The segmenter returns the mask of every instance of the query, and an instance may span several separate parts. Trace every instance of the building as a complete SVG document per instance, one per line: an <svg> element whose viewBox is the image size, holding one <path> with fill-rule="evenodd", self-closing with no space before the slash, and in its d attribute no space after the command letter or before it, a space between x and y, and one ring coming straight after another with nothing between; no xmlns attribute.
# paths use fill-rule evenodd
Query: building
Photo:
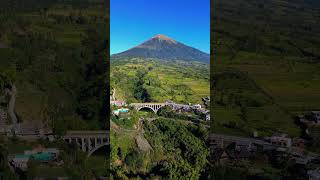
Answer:
<svg viewBox="0 0 320 180"><path fill-rule="evenodd" d="M10 164L14 167L23 171L26 171L27 169L27 164L29 160L29 157L27 156L13 156L15 157L11 159Z"/></svg>
<svg viewBox="0 0 320 180"><path fill-rule="evenodd" d="M274 134L273 136L269 137L266 138L267 142L268 140L272 145L276 145L282 147L291 148L292 144L292 139L285 134Z"/></svg>
<svg viewBox="0 0 320 180"><path fill-rule="evenodd" d="M311 120L315 121L315 123L320 124L320 111L312 111L311 114Z"/></svg>
<svg viewBox="0 0 320 180"><path fill-rule="evenodd" d="M308 170L307 175L308 173L309 180L320 180L320 168L318 168L314 170Z"/></svg>
<svg viewBox="0 0 320 180"><path fill-rule="evenodd" d="M305 145L306 141L304 139L300 138L293 138L293 146L303 149L305 148Z"/></svg>
<svg viewBox="0 0 320 180"><path fill-rule="evenodd" d="M0 133L4 133L6 132L6 128L7 126L6 124L7 120L8 116L7 118L7 112L2 109L0 109Z"/></svg>
<svg viewBox="0 0 320 180"><path fill-rule="evenodd" d="M202 100L207 107L210 103L210 97L209 96L207 97L202 98Z"/></svg>
<svg viewBox="0 0 320 180"><path fill-rule="evenodd" d="M125 101L116 100L114 101L110 101L110 105L115 105L113 106L121 107L126 105Z"/></svg>
<svg viewBox="0 0 320 180"><path fill-rule="evenodd" d="M300 122L308 125L320 125L320 111L311 111L311 113L307 115L302 115L298 116Z"/></svg>
<svg viewBox="0 0 320 180"><path fill-rule="evenodd" d="M244 150L251 151L252 145L253 144L249 141L239 141L241 140L235 142L235 150L237 151Z"/></svg>
<svg viewBox="0 0 320 180"><path fill-rule="evenodd" d="M28 167L27 166L28 161L32 158L39 162L44 163L52 162L53 161L57 159L59 155L59 150L54 148L50 148L46 149L40 146L38 147L37 147L32 150L28 150L24 151L24 154L19 154L13 155L10 159L10 164L14 167L23 171L27 170Z"/></svg>
<svg viewBox="0 0 320 180"><path fill-rule="evenodd" d="M236 143L235 141L235 145L234 149L227 149L227 153L229 158L232 159L247 159L254 156L254 152L252 148L252 144L250 142L244 141L237 141Z"/></svg>
<svg viewBox="0 0 320 180"><path fill-rule="evenodd" d="M210 113L207 113L206 116L206 121L210 121Z"/></svg>
<svg viewBox="0 0 320 180"><path fill-rule="evenodd" d="M191 108L196 109L201 109L202 108L200 104L195 104L191 106L193 107Z"/></svg>

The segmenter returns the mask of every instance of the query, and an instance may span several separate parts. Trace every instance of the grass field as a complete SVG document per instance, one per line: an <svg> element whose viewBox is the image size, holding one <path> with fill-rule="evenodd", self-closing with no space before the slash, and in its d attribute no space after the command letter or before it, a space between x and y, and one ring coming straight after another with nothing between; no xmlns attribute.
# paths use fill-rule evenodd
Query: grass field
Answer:
<svg viewBox="0 0 320 180"><path fill-rule="evenodd" d="M105 89L107 68L105 58L105 45L107 30L106 22L108 17L104 12L104 2L100 0L77 1L35 0L26 0L22 2L3 0L0 4L0 88L1 109L6 110L10 97L4 93L8 90L13 89L13 84L17 88L17 92L14 110L19 122L31 125L42 125L47 122L53 133L62 135L68 130L97 130L106 129L108 122L102 112L105 108L102 100L106 96ZM85 153L79 151L78 147L73 147L58 142L49 146L59 149L61 153L59 157L65 162L61 167L50 163L35 166L36 176L53 179L59 176L67 176L72 179L80 179L85 174L91 180L93 176L93 170L99 176L106 176L109 162L106 157L94 156L87 158ZM0 153L7 153L11 155L17 153L22 153L26 150L31 150L39 145L46 146L49 142L44 141L28 142L13 139L9 139L4 146L0 147L6 151ZM4 162L4 166L8 163Z"/></svg>
<svg viewBox="0 0 320 180"><path fill-rule="evenodd" d="M213 110L214 118L212 130L219 133L236 134L246 136L251 135L253 131L257 131L261 136L270 135L275 132L282 132L294 136L300 136L300 129L294 122L294 115L320 109L320 68L319 59L320 37L317 31L319 24L315 23L319 20L319 16L313 16L320 11L309 2L292 2L275 0L262 3L251 1L244 4L241 0L236 0L231 2L216 1L214 9L216 13L212 32L215 38L212 45L215 50L215 60L212 65L215 83L214 91L215 95L215 106Z"/></svg>
<svg viewBox="0 0 320 180"><path fill-rule="evenodd" d="M132 179L140 177L144 179L154 177L174 179L178 177L188 177L192 174L196 176L205 171L202 167L205 166L207 153L203 139L208 130L203 127L199 128L190 121L186 120L187 115L171 112L171 118L165 118L156 126L154 122L157 122L162 115L149 111L144 110L138 111L131 109L129 113L116 116L112 115L111 122L110 138L111 146L111 176L118 178L127 178ZM208 65L194 62L188 63L183 61L133 58L122 58L120 59L111 59L111 88L115 90L116 99L120 99L126 101L128 105L133 102L164 102L168 100L183 104L194 103L202 104L202 98L210 95L210 90L209 69ZM142 91L143 97L148 97L146 101L139 96ZM162 161L172 165L166 165L162 168ZM151 147L152 149L144 150L140 147ZM186 160L188 156L192 156L190 161ZM139 120L144 117L143 123ZM149 118L153 118L153 121L148 121ZM173 169L171 171L161 169ZM187 172L184 174L179 172L181 171ZM194 163L199 160L203 162ZM174 142L181 140L181 142Z"/></svg>
<svg viewBox="0 0 320 180"><path fill-rule="evenodd" d="M57 3L54 1L44 1L38 4L42 9L38 7L29 7L29 3L22 6L16 5L15 9L1 11L0 15L1 27L1 32L0 42L5 45L0 50L0 69L14 73L14 83L18 91L15 108L18 117L21 122L38 122L45 121L46 117L51 116L52 119L57 119L53 113L60 105L64 112L60 111L60 115L84 122L82 118L74 113L79 100L78 94L85 87L84 82L89 84L88 79L84 81L84 78L89 78L84 72L92 57L83 57L86 50L86 56L90 55L89 48L83 46L91 44L88 35L95 28L97 34L101 33L105 34L105 28L101 28L106 16L104 13L101 1L82 2L75 4L71 2ZM94 123L89 122L87 125L79 127L82 128L93 129L97 127ZM100 35L100 41L104 41L105 35ZM90 95L91 101L95 101L93 95ZM7 18L8 14L14 14ZM96 46L96 50L100 47Z"/></svg>
<svg viewBox="0 0 320 180"><path fill-rule="evenodd" d="M209 96L210 92L209 81L209 69L206 65L198 63L190 64L182 64L185 62L176 62L141 59L116 59L111 61L111 87L116 89L116 94L117 98L133 102L137 101L134 97L133 93L135 84L133 84L136 77L137 71L141 70L148 71L143 81L145 82L144 86L151 98L153 102L163 102L167 100L172 100L181 103L201 103L201 98Z"/></svg>

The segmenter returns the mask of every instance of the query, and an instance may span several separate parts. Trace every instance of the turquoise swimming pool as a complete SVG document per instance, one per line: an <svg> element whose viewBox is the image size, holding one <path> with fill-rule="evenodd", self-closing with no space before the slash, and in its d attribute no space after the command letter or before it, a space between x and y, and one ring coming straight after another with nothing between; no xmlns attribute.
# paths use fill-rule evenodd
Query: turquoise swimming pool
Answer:
<svg viewBox="0 0 320 180"><path fill-rule="evenodd" d="M22 158L20 159L25 158L34 158L35 160L42 161L50 161L54 159L55 157L52 153L44 152L40 152L42 153L32 154L19 154L15 155L15 158L19 159Z"/></svg>
<svg viewBox="0 0 320 180"><path fill-rule="evenodd" d="M129 112L129 109L123 108L119 109L112 111L117 114L118 113L125 113Z"/></svg>

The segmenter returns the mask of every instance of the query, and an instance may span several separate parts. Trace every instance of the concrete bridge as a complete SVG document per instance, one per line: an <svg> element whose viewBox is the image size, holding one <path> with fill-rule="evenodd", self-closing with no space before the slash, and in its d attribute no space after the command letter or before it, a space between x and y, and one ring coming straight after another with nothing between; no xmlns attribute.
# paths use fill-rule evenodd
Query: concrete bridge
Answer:
<svg viewBox="0 0 320 180"><path fill-rule="evenodd" d="M164 103L131 103L130 106L132 106L138 111L142 109L143 108L147 108L151 109L154 113L157 113L159 109L165 106L169 106L170 107L174 110L180 110L178 109L185 110L189 110L193 108L193 106L189 105L179 104L172 102L166 102Z"/></svg>
<svg viewBox="0 0 320 180"><path fill-rule="evenodd" d="M151 109L154 113L157 113L159 109L167 105L166 103L131 103L130 106L132 106L138 111L142 109L143 108L147 108Z"/></svg>
<svg viewBox="0 0 320 180"><path fill-rule="evenodd" d="M91 155L95 152L95 151L105 146L109 145L109 131L67 131L66 135L64 136L63 137L64 140L69 143L76 142L83 152L87 152L89 157Z"/></svg>

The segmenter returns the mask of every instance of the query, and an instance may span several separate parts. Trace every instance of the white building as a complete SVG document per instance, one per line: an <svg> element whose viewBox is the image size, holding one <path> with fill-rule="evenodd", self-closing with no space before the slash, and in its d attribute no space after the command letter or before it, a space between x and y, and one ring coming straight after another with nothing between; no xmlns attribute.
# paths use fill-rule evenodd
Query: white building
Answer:
<svg viewBox="0 0 320 180"><path fill-rule="evenodd" d="M210 113L207 113L206 116L206 121L210 121Z"/></svg>
<svg viewBox="0 0 320 180"><path fill-rule="evenodd" d="M313 170L309 170L307 173L309 177L309 180L320 180L320 168Z"/></svg>
<svg viewBox="0 0 320 180"><path fill-rule="evenodd" d="M201 105L200 104L196 104L192 106L194 109L201 109Z"/></svg>
<svg viewBox="0 0 320 180"><path fill-rule="evenodd" d="M312 118L318 123L320 123L320 111L312 111L311 114Z"/></svg>
<svg viewBox="0 0 320 180"><path fill-rule="evenodd" d="M283 147L290 148L292 145L292 139L285 134L274 134L273 136L266 138L269 142L270 141L271 144L276 145Z"/></svg>
<svg viewBox="0 0 320 180"><path fill-rule="evenodd" d="M110 101L110 105L114 105L118 107L125 106L126 105L125 101L121 101L117 100L115 101Z"/></svg>
<svg viewBox="0 0 320 180"><path fill-rule="evenodd" d="M22 157L16 158L18 157L13 158L10 163L16 168L20 169L24 171L27 170L27 164L29 160L29 156L27 157Z"/></svg>

